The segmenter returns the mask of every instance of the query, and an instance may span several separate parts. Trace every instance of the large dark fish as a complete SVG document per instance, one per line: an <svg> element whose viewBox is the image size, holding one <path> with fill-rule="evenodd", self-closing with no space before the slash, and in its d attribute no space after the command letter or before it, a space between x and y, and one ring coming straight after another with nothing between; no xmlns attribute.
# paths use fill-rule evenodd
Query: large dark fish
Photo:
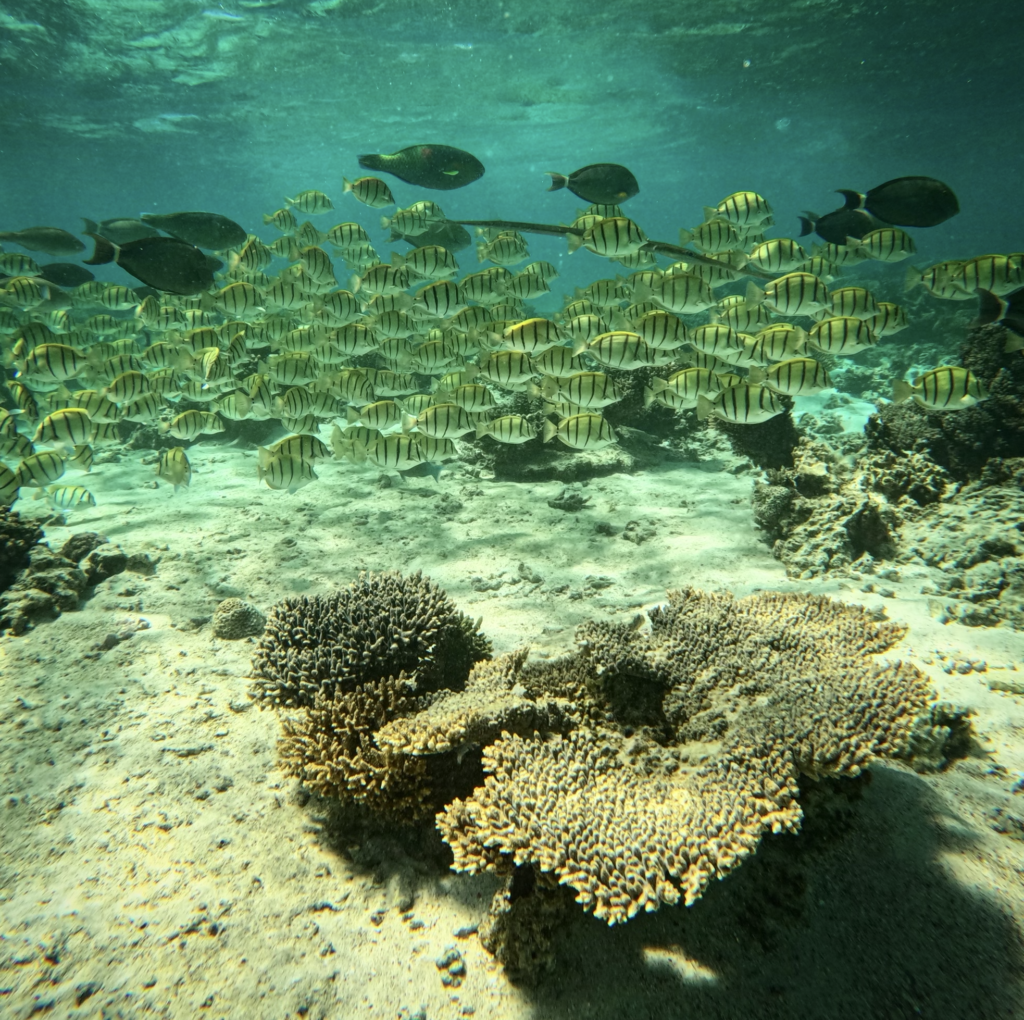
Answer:
<svg viewBox="0 0 1024 1020"><path fill-rule="evenodd" d="M167 214L142 214L141 220L191 245L218 251L245 244L247 237L246 231L234 221L220 214L204 212L179 212Z"/></svg>
<svg viewBox="0 0 1024 1020"><path fill-rule="evenodd" d="M980 303L979 314L975 324L980 325L996 323L1005 327L1019 336L1024 338L1024 286L1006 295L1002 298L987 290L981 289L977 291ZM1007 350L1020 350L1024 344L1007 343Z"/></svg>
<svg viewBox="0 0 1024 1020"><path fill-rule="evenodd" d="M41 267L39 277L59 287L70 289L95 279L94 274L80 265L72 263L51 263Z"/></svg>
<svg viewBox="0 0 1024 1020"><path fill-rule="evenodd" d="M800 236L816 233L827 242L845 246L847 237L861 238L872 229L885 225L871 214L860 208L849 208L845 206L820 217L815 213L806 211L799 217L802 227Z"/></svg>
<svg viewBox="0 0 1024 1020"><path fill-rule="evenodd" d="M389 173L410 184L436 190L452 190L466 186L483 176L485 168L477 158L463 150L449 146L434 144L423 144L411 146L391 154L368 154L359 156L358 161L361 168Z"/></svg>
<svg viewBox="0 0 1024 1020"><path fill-rule="evenodd" d="M84 261L90 265L114 262L140 281L160 291L186 295L200 293L213 287L214 279L208 256L199 248L177 238L161 236L137 239L119 247L97 234L90 234L95 243L94 257Z"/></svg>
<svg viewBox="0 0 1024 1020"><path fill-rule="evenodd" d="M550 191L566 188L586 202L601 204L620 204L639 193L639 185L631 171L621 165L610 163L600 163L586 166L568 175L552 172L548 172L552 179Z"/></svg>
<svg viewBox="0 0 1024 1020"><path fill-rule="evenodd" d="M115 244L122 244L145 237L159 236L159 230L139 219L128 217L117 217L98 222L83 217L84 233L91 234L99 234Z"/></svg>
<svg viewBox="0 0 1024 1020"><path fill-rule="evenodd" d="M76 255L87 247L71 233L60 228L42 226L26 228L20 231L0 231L0 242L4 241L16 244L31 251L40 251L56 257Z"/></svg>
<svg viewBox="0 0 1024 1020"><path fill-rule="evenodd" d="M886 223L900 226L929 227L937 225L959 213L959 203L955 194L949 186L934 178L921 176L909 176L891 180L880 185L863 194L853 191L838 189L846 200L846 209L863 208Z"/></svg>
<svg viewBox="0 0 1024 1020"><path fill-rule="evenodd" d="M390 242L403 240L415 247L420 247L434 245L442 247L453 253L460 251L470 246L472 242L472 236L460 224L447 220L433 223L425 232L417 235L402 234L392 226Z"/></svg>

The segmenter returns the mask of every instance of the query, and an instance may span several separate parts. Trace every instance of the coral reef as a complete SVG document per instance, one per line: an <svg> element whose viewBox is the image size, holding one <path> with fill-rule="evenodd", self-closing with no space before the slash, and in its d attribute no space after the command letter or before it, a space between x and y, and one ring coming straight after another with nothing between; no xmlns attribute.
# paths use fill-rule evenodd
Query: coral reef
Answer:
<svg viewBox="0 0 1024 1020"><path fill-rule="evenodd" d="M62 612L78 609L80 598L88 586L87 574L70 560L51 550L44 542L33 546L28 552L29 564L20 576L0 598L0 626L15 634L20 634L38 622L56 617Z"/></svg>
<svg viewBox="0 0 1024 1020"><path fill-rule="evenodd" d="M214 636L228 640L237 640L262 634L266 624L266 616L253 604L238 598L228 598L219 603L214 612L212 626Z"/></svg>
<svg viewBox="0 0 1024 1020"><path fill-rule="evenodd" d="M974 406L961 410L931 413L913 403L880 405L877 414L872 416L865 429L871 450L891 450L898 454L916 449L926 451L930 458L959 480L977 479L990 458L1015 458L1024 456L1024 361L1019 352L1006 352L1005 347L1009 332L997 325L971 327L961 348L959 363L973 373L988 389L990 397Z"/></svg>
<svg viewBox="0 0 1024 1020"><path fill-rule="evenodd" d="M407 577L394 573L367 573L345 588L328 596L289 598L273 607L252 664L252 695L258 702L288 708L311 707L318 692L329 699L337 689L348 693L363 684L406 674L414 675L419 692L464 685L473 663L490 655L490 645L470 618L459 612L442 590L418 573Z"/></svg>
<svg viewBox="0 0 1024 1020"><path fill-rule="evenodd" d="M898 455L886 449L851 458L840 457L825 443L804 439L794 448L792 466L766 471L766 482L756 482L753 500L754 522L764 531L775 556L785 564L790 575L805 578L848 567L866 555L883 561L897 556L900 527L921 515L921 508L939 502L952 479L920 449Z"/></svg>
<svg viewBox="0 0 1024 1020"><path fill-rule="evenodd" d="M764 832L798 828L797 777L856 775L874 756L900 753L930 699L925 677L908 664L878 665L869 657L886 649L903 634L898 625L876 622L863 611L822 598L768 593L741 599L689 590L670 593L667 606L651 613L650 626L586 624L578 634L583 646L569 668L589 705L576 705L582 725L565 736L505 734L484 751L485 783L468 798L454 800L438 817L438 827L453 849L455 869L472 872L530 865L576 891L577 902L612 924L667 903L696 901L713 877L721 877L752 853ZM625 684L640 693L636 703L624 704L620 693ZM566 689L564 661L555 688Z"/></svg>
<svg viewBox="0 0 1024 1020"><path fill-rule="evenodd" d="M763 593L741 599L689 589L668 593L668 603L628 623L589 622L577 629L577 650L561 658L529 664L525 649L466 667L486 652L486 642L433 584L420 576L368 575L333 597L288 601L276 607L254 659L252 696L263 705L285 706L280 754L285 769L318 794L365 806L384 818L412 820L440 807L435 822L459 872L491 871L506 877L482 936L489 948L514 970L543 958L545 941L560 914L558 886L569 888L582 907L613 925L666 903L695 902L713 878L722 877L753 853L765 831L795 831L800 826L799 779L857 775L874 757L906 754L932 699L926 680L913 666L874 660L904 634L904 628L824 597ZM381 616L384 594L393 602L394 614ZM934 759L936 739L918 740Z"/></svg>

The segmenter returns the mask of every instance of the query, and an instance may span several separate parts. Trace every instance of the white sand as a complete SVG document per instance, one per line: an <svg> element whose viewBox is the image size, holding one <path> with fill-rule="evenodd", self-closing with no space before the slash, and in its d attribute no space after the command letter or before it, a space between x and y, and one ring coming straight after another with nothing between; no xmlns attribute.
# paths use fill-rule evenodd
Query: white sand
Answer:
<svg viewBox="0 0 1024 1020"><path fill-rule="evenodd" d="M101 584L82 610L0 643L0 1016L288 1018L406 1017L422 1004L430 1020L468 1015L484 1018L876 1017L993 1018L1024 1015L1024 838L994 831L993 810L1024 817L1024 698L988 688L994 676L1024 680L1024 634L938 624L919 590L928 574L904 569L889 598L859 591L862 581L789 582L750 522L751 473L731 474L735 459L596 480L581 489L591 502L576 515L548 507L564 486L479 481L457 464L441 477L378 487L378 470L331 463L318 468L321 480L291 495L256 486L254 456L212 441L191 448L192 488L174 494L133 452L88 479L100 504L46 535L55 549L74 531L97 530L126 549L160 558L155 577L124 573ZM859 798L808 798L805 832L767 840L757 855L691 909L667 908L613 930L577 912L555 942L557 971L537 988L513 986L472 936L452 934L484 916L495 882L455 876L398 844L361 848L354 863L343 835L322 833L316 801L303 806L274 763L278 719L247 701L245 676L254 643L213 640L208 619L221 598L239 594L264 608L292 592L327 592L365 569L423 570L484 626L499 652L528 642L539 656L567 650L578 621L631 614L675 586L816 591L884 609L911 629L899 653L923 666L943 698L973 710L978 746L941 774L919 776L897 765L877 766ZM445 989L434 959L457 944L468 968L462 988ZM986 672L943 673L938 655L987 663ZM95 644L142 621L149 626L102 654ZM629 520L655 531L641 546L618 537ZM614 536L595 533L596 521L612 522ZM521 562L543 581L521 580Z"/></svg>

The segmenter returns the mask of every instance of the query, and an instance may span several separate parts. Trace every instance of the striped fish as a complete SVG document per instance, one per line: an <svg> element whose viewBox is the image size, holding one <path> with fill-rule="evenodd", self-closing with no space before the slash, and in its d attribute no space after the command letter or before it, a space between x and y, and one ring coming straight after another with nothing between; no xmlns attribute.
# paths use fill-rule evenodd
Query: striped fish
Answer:
<svg viewBox="0 0 1024 1020"><path fill-rule="evenodd" d="M816 394L832 386L831 380L821 363L811 358L794 358L777 363L768 369L752 368L748 374L748 378L751 383L760 384L773 391L791 396L804 396Z"/></svg>
<svg viewBox="0 0 1024 1020"><path fill-rule="evenodd" d="M53 509L66 511L74 509L96 507L96 500L92 493L83 486L57 486L51 485L44 490L47 502Z"/></svg>
<svg viewBox="0 0 1024 1020"><path fill-rule="evenodd" d="M605 367L628 370L641 367L662 364L671 359L668 352L661 352L650 346L636 333L625 331L612 331L600 335L590 342L577 341L573 348L573 355L586 354Z"/></svg>
<svg viewBox="0 0 1024 1020"><path fill-rule="evenodd" d="M771 219L772 210L768 202L755 192L745 191L731 194L721 201L713 210L705 209L706 219L722 218L734 225L755 227Z"/></svg>
<svg viewBox="0 0 1024 1020"><path fill-rule="evenodd" d="M322 192L314 189L309 189L299 193L293 198L285 198L286 203L290 206L297 208L306 215L317 215L334 209L333 204L328 196Z"/></svg>
<svg viewBox="0 0 1024 1020"><path fill-rule="evenodd" d="M342 250L370 243L370 238L366 231L360 224L353 222L343 222L332 227L327 233L327 239L331 245Z"/></svg>
<svg viewBox="0 0 1024 1020"><path fill-rule="evenodd" d="M294 214L290 208L285 207L275 211L274 213L263 215L263 221L265 225L272 225L283 233L287 234L292 232L298 227L298 222Z"/></svg>
<svg viewBox="0 0 1024 1020"><path fill-rule="evenodd" d="M918 405L930 411L955 410L970 407L989 396L985 386L967 369L951 366L944 366L921 373L912 385L904 381L897 381L894 385L893 401L901 402L912 398Z"/></svg>
<svg viewBox="0 0 1024 1020"><path fill-rule="evenodd" d="M507 389L525 389L532 377L533 370L529 356L520 351L503 350L493 352L481 358L478 365L479 375L488 381Z"/></svg>
<svg viewBox="0 0 1024 1020"><path fill-rule="evenodd" d="M818 323L808 332L807 343L826 353L836 355L851 355L875 345L879 339L865 320L853 317L832 317Z"/></svg>
<svg viewBox="0 0 1024 1020"><path fill-rule="evenodd" d="M754 337L755 343L753 350L760 364L782 361L794 357L801 351L807 340L807 332L800 327L787 323L773 323L758 332Z"/></svg>
<svg viewBox="0 0 1024 1020"><path fill-rule="evenodd" d="M366 176L353 181L343 178L343 194L350 194L360 202L372 208L383 208L395 204L395 200L387 184L382 180L376 177Z"/></svg>
<svg viewBox="0 0 1024 1020"><path fill-rule="evenodd" d="M878 302L879 313L873 318L867 321L870 328L880 337L892 335L906 328L910 324L905 310L898 305L888 302Z"/></svg>
<svg viewBox="0 0 1024 1020"><path fill-rule="evenodd" d="M193 440L204 434L217 434L224 430L217 413L194 410L187 410L177 415L169 422L163 423L160 427L160 431L175 438L187 441Z"/></svg>
<svg viewBox="0 0 1024 1020"><path fill-rule="evenodd" d="M807 254L799 243L789 238L774 238L755 245L750 252L747 259L748 264L764 271L785 273L797 269L807 258Z"/></svg>
<svg viewBox="0 0 1024 1020"><path fill-rule="evenodd" d="M332 455L332 450L316 436L307 434L298 434L285 437L268 448L272 455L296 457L307 462L314 464L318 461L329 459Z"/></svg>
<svg viewBox="0 0 1024 1020"><path fill-rule="evenodd" d="M403 432L408 432L414 428L424 435L434 438L456 438L475 430L475 424L468 412L454 403L447 402L432 405L416 416L406 415L403 419Z"/></svg>
<svg viewBox="0 0 1024 1020"><path fill-rule="evenodd" d="M693 230L680 229L679 234L679 245L684 246L692 244L705 254L721 253L741 248L741 239L735 228L727 219L717 216L708 220Z"/></svg>
<svg viewBox="0 0 1024 1020"><path fill-rule="evenodd" d="M462 309L465 305L459 285L452 281L443 280L428 285L418 290L414 296L415 304L423 309L428 315L438 318L447 318Z"/></svg>
<svg viewBox="0 0 1024 1020"><path fill-rule="evenodd" d="M459 268L453 254L443 247L436 245L430 245L412 249L403 255L392 253L392 264L397 267L406 267L416 276L432 280L440 280L457 273Z"/></svg>
<svg viewBox="0 0 1024 1020"><path fill-rule="evenodd" d="M436 399L440 402L449 402L457 405L472 414L481 413L491 410L495 405L495 398L486 386L476 383L466 383L451 389L439 388L436 392Z"/></svg>
<svg viewBox="0 0 1024 1020"><path fill-rule="evenodd" d="M346 408L346 418L349 423L361 425L383 432L400 424L403 419L403 409L394 400L386 399L365 405L358 409L350 406Z"/></svg>
<svg viewBox="0 0 1024 1020"><path fill-rule="evenodd" d="M386 436L381 436L365 447L365 457L378 467L385 470L407 470L426 461L420 446L420 436L411 434L394 433Z"/></svg>
<svg viewBox="0 0 1024 1020"><path fill-rule="evenodd" d="M19 367L18 377L26 376L35 380L50 380L56 382L62 382L75 377L85 369L88 363L87 356L67 344L49 343L32 348Z"/></svg>
<svg viewBox="0 0 1024 1020"><path fill-rule="evenodd" d="M607 325L599 315L591 313L577 316L568 320L564 324L564 328L574 341L582 340L588 342L607 330Z"/></svg>
<svg viewBox="0 0 1024 1020"><path fill-rule="evenodd" d="M670 312L659 310L646 313L634 322L634 330L650 347L660 350L675 350L687 342L687 330L682 321Z"/></svg>
<svg viewBox="0 0 1024 1020"><path fill-rule="evenodd" d="M551 291L548 282L540 275L525 272L521 272L510 281L506 288L506 294L521 301L527 301L535 299Z"/></svg>
<svg viewBox="0 0 1024 1020"><path fill-rule="evenodd" d="M752 282L748 284L745 304L749 307L755 307L763 302L770 310L783 315L807 315L826 307L829 299L828 290L823 282L811 274L802 272L793 272L780 277L768 283L762 292Z"/></svg>
<svg viewBox="0 0 1024 1020"><path fill-rule="evenodd" d="M587 229L581 237L573 234L568 235L569 253L571 254L581 246L600 256L612 258L618 258L632 254L640 249L647 241L645 234L635 222L626 217L612 217L602 219Z"/></svg>
<svg viewBox="0 0 1024 1020"><path fill-rule="evenodd" d="M911 236L898 227L888 226L869 231L858 240L851 237L847 237L847 244L873 259L885 262L897 262L909 257L917 250Z"/></svg>
<svg viewBox="0 0 1024 1020"><path fill-rule="evenodd" d="M694 328L688 332L688 343L697 350L705 354L720 358L724 357L723 352L734 352L743 350L743 343L742 334L723 323L711 323Z"/></svg>
<svg viewBox="0 0 1024 1020"><path fill-rule="evenodd" d="M829 308L832 316L842 317L851 316L867 320L876 317L879 312L879 305L873 295L865 288L852 286L835 289L829 293Z"/></svg>
<svg viewBox="0 0 1024 1020"><path fill-rule="evenodd" d="M686 368L671 374L667 379L656 377L652 378L650 387L646 388L644 394L644 406L648 407L655 402L676 410L696 408L698 396L713 397L723 388L716 375L709 370L700 368Z"/></svg>
<svg viewBox="0 0 1024 1020"><path fill-rule="evenodd" d="M519 415L505 415L477 425L475 438L479 439L486 435L500 443L508 445L517 445L527 442L536 437L538 431L528 420Z"/></svg>
<svg viewBox="0 0 1024 1020"><path fill-rule="evenodd" d="M904 286L907 291L918 285L923 286L932 296L946 300L968 300L974 296L973 292L967 290L962 274L964 262L956 260L948 260L922 270L910 265L907 269Z"/></svg>
<svg viewBox="0 0 1024 1020"><path fill-rule="evenodd" d="M163 399L157 394L149 392L141 395L121 406L122 420L143 423L152 421L158 418L165 405Z"/></svg>
<svg viewBox="0 0 1024 1020"><path fill-rule="evenodd" d="M310 414L320 417L329 418L337 416L340 412L337 399L329 393L315 392L304 386L290 387L282 396L275 399L273 406L274 413L291 418L299 418Z"/></svg>
<svg viewBox="0 0 1024 1020"><path fill-rule="evenodd" d="M544 399L551 401L568 402L587 410L609 406L624 397L624 390L603 372L580 372L559 380L549 376L544 381L541 387L541 394Z"/></svg>
<svg viewBox="0 0 1024 1020"><path fill-rule="evenodd" d="M735 424L752 424L761 423L785 412L785 408L775 393L763 386L742 382L724 389L712 399L702 396L698 396L697 415L699 420L704 420L710 415Z"/></svg>
<svg viewBox="0 0 1024 1020"><path fill-rule="evenodd" d="M0 506L7 507L14 503L19 495L19 481L17 472L13 471L5 465L0 464Z"/></svg>
<svg viewBox="0 0 1024 1020"><path fill-rule="evenodd" d="M512 325L502 332L498 345L500 349L520 351L530 355L536 355L561 343L563 338L559 326L551 320L544 318L530 318Z"/></svg>
<svg viewBox="0 0 1024 1020"><path fill-rule="evenodd" d="M67 447L74 447L88 442L92 432L93 423L88 413L83 408L70 407L50 413L40 422L33 437L32 443L52 443Z"/></svg>
<svg viewBox="0 0 1024 1020"><path fill-rule="evenodd" d="M292 494L303 486L318 478L311 464L293 456L271 454L264 448L260 448L257 470L258 480L265 481L269 488L277 490L286 490Z"/></svg>
<svg viewBox="0 0 1024 1020"><path fill-rule="evenodd" d="M704 311L714 306L716 302L710 287L707 282L694 275L682 271L664 275L650 287L639 285L634 288L634 297L638 300L649 298L654 301L665 310L677 314L692 314Z"/></svg>
<svg viewBox="0 0 1024 1020"><path fill-rule="evenodd" d="M547 442L556 437L565 445L576 450L597 450L613 444L616 440L615 432L602 415L590 412L577 414L564 418L556 424L548 419L544 422L543 441Z"/></svg>
<svg viewBox="0 0 1024 1020"><path fill-rule="evenodd" d="M130 402L149 391L148 381L142 372L135 370L130 370L117 375L102 392L107 397L116 404L120 405Z"/></svg>
<svg viewBox="0 0 1024 1020"><path fill-rule="evenodd" d="M234 421L241 421L249 417L252 409L253 403L248 394L240 390L234 390L216 399L213 404L214 411L222 417Z"/></svg>
<svg viewBox="0 0 1024 1020"><path fill-rule="evenodd" d="M508 231L500 234L492 240L477 245L478 262L490 261L502 267L514 265L525 260L529 255L526 239L516 231Z"/></svg>
<svg viewBox="0 0 1024 1020"><path fill-rule="evenodd" d="M179 446L161 452L156 469L156 476L171 483L176 491L182 485L189 487L192 474L191 465L184 449Z"/></svg>
<svg viewBox="0 0 1024 1020"><path fill-rule="evenodd" d="M960 270L951 276L952 282L974 296L978 289L986 290L998 295L1003 295L1019 287L1024 281L1024 274L1020 261L1004 255L983 255L965 261Z"/></svg>
<svg viewBox="0 0 1024 1020"><path fill-rule="evenodd" d="M18 486L28 486L43 487L57 480L64 474L66 466L65 459L58 453L47 449L30 455L21 461L17 469Z"/></svg>

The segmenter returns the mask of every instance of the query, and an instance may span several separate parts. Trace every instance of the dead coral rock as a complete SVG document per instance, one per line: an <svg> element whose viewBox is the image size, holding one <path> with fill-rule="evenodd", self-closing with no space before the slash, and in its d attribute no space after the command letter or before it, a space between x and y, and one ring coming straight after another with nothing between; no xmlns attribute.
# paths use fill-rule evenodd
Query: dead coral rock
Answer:
<svg viewBox="0 0 1024 1020"><path fill-rule="evenodd" d="M229 640L237 640L262 634L266 624L266 617L255 605L237 598L228 598L219 603L214 612L213 619L213 636Z"/></svg>
<svg viewBox="0 0 1024 1020"><path fill-rule="evenodd" d="M803 441L795 450L793 468L767 471L768 484L755 482L754 519L772 544L773 554L784 563L790 576L809 577L848 567L866 554L880 561L897 555L900 529L906 521L916 519L922 507L940 500L952 479L921 450L897 455L889 451L878 451L859 458L855 468L820 442Z"/></svg>
<svg viewBox="0 0 1024 1020"><path fill-rule="evenodd" d="M43 538L43 531L37 525L21 520L19 513L8 508L0 508L0 593L6 591L29 565L29 551Z"/></svg>
<svg viewBox="0 0 1024 1020"><path fill-rule="evenodd" d="M72 535L65 541L60 551L61 555L77 564L99 546L108 542L107 538L95 532L80 532Z"/></svg>
<svg viewBox="0 0 1024 1020"><path fill-rule="evenodd" d="M40 543L29 549L29 565L18 579L0 598L0 627L8 628L13 634L20 634L37 623L55 618L63 612L77 609L80 597L88 585L87 576L74 563Z"/></svg>
<svg viewBox="0 0 1024 1020"><path fill-rule="evenodd" d="M101 544L89 553L82 564L82 568L85 573L88 586L93 587L112 577L125 571L128 560L126 553L118 546L112 546L108 544Z"/></svg>
<svg viewBox="0 0 1024 1020"><path fill-rule="evenodd" d="M818 597L765 593L741 599L689 590L670 593L668 606L651 614L649 629L628 625L593 642L577 659L578 689L590 690L603 670L640 670L664 680L664 703L660 713L669 726L678 768L654 770L631 759L627 726L614 725L615 704L604 708L613 725L583 726L564 737L505 735L483 752L487 781L468 798L455 800L437 817L441 834L453 849L456 870L474 872L530 865L576 891L577 902L612 924L664 903L695 902L712 879L724 875L754 851L764 831L795 830L800 824L797 777L855 776L876 756L900 753L931 698L926 678L911 665L877 663L872 657L902 636L903 627L873 620L864 610Z"/></svg>
<svg viewBox="0 0 1024 1020"><path fill-rule="evenodd" d="M905 559L919 558L938 571L930 586L922 591L942 599L946 619L972 626L995 626L1004 622L1016 628L1024 628L1024 536L1020 527L1024 518L1024 491L1015 484L985 485L979 483L964 489L949 499L929 507L903 529L902 554ZM1005 467L1016 462L998 462Z"/></svg>
<svg viewBox="0 0 1024 1020"><path fill-rule="evenodd" d="M382 680L404 672L415 676L419 691L464 687L473 663L490 656L490 645L473 621L460 612L442 590L419 573L405 577L396 573L369 573L333 595L289 598L273 607L252 663L252 696L262 703L290 708L311 706L318 692L330 698L336 688L347 692L364 683Z"/></svg>

